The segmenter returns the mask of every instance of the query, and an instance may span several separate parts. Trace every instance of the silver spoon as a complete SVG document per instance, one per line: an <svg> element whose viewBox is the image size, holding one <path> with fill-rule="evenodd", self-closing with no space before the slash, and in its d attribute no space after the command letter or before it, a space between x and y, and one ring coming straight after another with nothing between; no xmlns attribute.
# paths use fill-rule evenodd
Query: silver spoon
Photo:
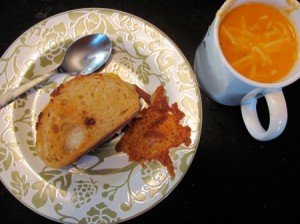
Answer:
<svg viewBox="0 0 300 224"><path fill-rule="evenodd" d="M64 58L62 62L56 69L58 72L67 73L71 75L77 75L81 74L85 75L89 74L93 72L99 68L107 61L111 54L112 50L112 44L110 40L107 35L101 34L91 34L78 39L70 45L66 51ZM19 96L31 88L42 82L46 80L57 73L52 71L45 74L39 76L15 89L11 90L0 96L0 108L1 108L12 101Z"/></svg>

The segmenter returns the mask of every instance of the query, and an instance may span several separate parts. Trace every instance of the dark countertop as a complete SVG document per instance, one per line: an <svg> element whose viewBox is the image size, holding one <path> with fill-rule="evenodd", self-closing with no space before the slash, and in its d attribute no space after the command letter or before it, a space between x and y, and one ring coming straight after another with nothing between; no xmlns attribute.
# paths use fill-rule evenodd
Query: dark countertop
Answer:
<svg viewBox="0 0 300 224"><path fill-rule="evenodd" d="M269 224L277 223L288 224L300 223L300 149L299 145L300 109L299 105L300 86L300 80L283 89L288 107L288 122L286 128L281 136L269 142L260 142L253 139L248 133L242 121L240 108L220 105L214 102L202 94L203 118L203 124L200 142L196 155L187 173L175 189L161 202L150 210L126 223L175 223L229 223L250 224L254 223ZM174 0L170 1L142 0L87 0L69 1L43 0L37 1L22 0L18 1L1 1L0 6L0 55L25 31L45 18L70 9L95 7L100 8L110 8L128 12L144 19L156 26L172 39L182 51L192 66L196 48L201 41L217 10L223 2L218 0L192 1ZM0 183L0 211L2 223L54 223L37 214L22 204ZM263 111L266 106L264 101L259 99L258 108L262 117L267 118Z"/></svg>

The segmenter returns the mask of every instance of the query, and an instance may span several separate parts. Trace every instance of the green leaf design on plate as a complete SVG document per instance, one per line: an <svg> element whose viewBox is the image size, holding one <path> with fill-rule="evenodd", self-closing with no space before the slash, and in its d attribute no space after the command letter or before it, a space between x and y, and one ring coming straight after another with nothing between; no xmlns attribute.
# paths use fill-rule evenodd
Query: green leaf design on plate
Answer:
<svg viewBox="0 0 300 224"><path fill-rule="evenodd" d="M94 207L90 208L90 210L86 213L86 217L85 217L78 222L82 224L91 223L99 223L103 224L110 223L115 223L121 220L117 215L117 213L109 208L108 207L104 202L98 204Z"/></svg>
<svg viewBox="0 0 300 224"><path fill-rule="evenodd" d="M110 185L109 183L105 183L103 186L104 192L103 190L102 196L103 198L107 198L111 201L113 201L115 199L115 195L119 189L123 188L125 185L127 188L128 192L132 193L130 183L130 178L134 170L138 165L138 163L132 162L134 163L130 163L129 165L117 170L116 174L117 173L128 172L128 174L126 179L124 179L123 183L120 184L115 186L116 185Z"/></svg>
<svg viewBox="0 0 300 224"><path fill-rule="evenodd" d="M29 80L31 80L32 79L34 75L34 71L35 67L36 67L34 63L31 63L29 66L27 71L25 72L24 77L25 78ZM27 82L26 80L25 82Z"/></svg>
<svg viewBox="0 0 300 224"><path fill-rule="evenodd" d="M34 88L39 89L41 89L40 93L39 91L38 94L42 95L44 93L50 94L56 87L57 89L57 85L58 86L56 82L47 80L46 81L41 83Z"/></svg>
<svg viewBox="0 0 300 224"><path fill-rule="evenodd" d="M9 141L8 140L4 138L4 133L6 133L11 126L10 124L7 128L3 129L3 130L0 134L1 138L0 139L0 172L7 171L12 164L16 161L20 161L22 158L22 156L17 153L15 149L18 147L18 146L17 142ZM11 120L8 116L7 118L9 123L11 123Z"/></svg>
<svg viewBox="0 0 300 224"><path fill-rule="evenodd" d="M88 181L79 180L81 181L76 181L75 180L76 186L73 190L73 202L75 203L75 207L78 208L82 207L82 206L87 204L91 201L94 196L96 196L98 190L98 186L96 185L96 181L92 181L94 180L90 178L90 180Z"/></svg>
<svg viewBox="0 0 300 224"><path fill-rule="evenodd" d="M1 161L0 172L2 172L8 170L10 166L11 165L13 160L13 156L11 152L6 147L2 147L1 145L0 150L0 163Z"/></svg>
<svg viewBox="0 0 300 224"><path fill-rule="evenodd" d="M160 193L164 196L169 186L168 172L159 162L153 161L149 163L148 162L146 169L141 170L142 178L146 185L147 183L147 189L149 189L149 193L151 197L151 198Z"/></svg>
<svg viewBox="0 0 300 224"><path fill-rule="evenodd" d="M72 173L67 172L67 173L62 170L58 170L52 169L47 170L47 166L44 170L39 173L40 175L44 180L42 181L36 182L32 184L32 189L38 192L33 196L32 201L36 208L39 208L45 205L49 200L53 202L57 196L58 192L61 196L65 196L67 195L67 191L69 188L72 182Z"/></svg>
<svg viewBox="0 0 300 224"><path fill-rule="evenodd" d="M14 108L15 109L19 109L24 108L27 100L27 95L25 94L20 95L22 96L18 96L20 97L16 99L13 104Z"/></svg>
<svg viewBox="0 0 300 224"><path fill-rule="evenodd" d="M193 156L195 152L193 151L191 151L186 153L182 156L181 160L180 167L179 167L181 172L185 173L186 171L187 173L188 167L188 159L189 159Z"/></svg>
<svg viewBox="0 0 300 224"><path fill-rule="evenodd" d="M7 171L10 167L13 164L17 161L21 161L22 157L17 151L18 147L19 147L17 142L13 141L10 139L6 138L6 134L13 131L14 130L12 117L10 116L6 116L5 118L4 116L4 121L8 124L1 130L0 137L0 172Z"/></svg>
<svg viewBox="0 0 300 224"><path fill-rule="evenodd" d="M45 169L39 173L42 178L49 183L51 183L60 190L61 195L66 195L66 193L72 183L72 173L64 171L63 169L51 169L47 167L45 167Z"/></svg>
<svg viewBox="0 0 300 224"><path fill-rule="evenodd" d="M49 200L53 203L56 197L56 187L55 187L51 184L47 183L44 181L40 181L32 184L32 186L31 186L33 190L38 191L33 195L32 200L32 202L34 206L38 209L45 205Z"/></svg>
<svg viewBox="0 0 300 224"><path fill-rule="evenodd" d="M69 35L67 24L63 23L65 22L61 22L56 24L52 27L48 29L43 29L37 28L35 29L39 29L41 38L36 44L37 46L37 50L42 53L41 54L39 58L41 68L42 67L46 67L50 65L62 63L61 62L63 59L65 53L66 47L68 47L72 41L72 39L70 39L71 35L70 33Z"/></svg>
<svg viewBox="0 0 300 224"><path fill-rule="evenodd" d="M31 131L27 133L28 138L29 137L26 141L27 144L29 148L29 150L34 154L32 155L36 157L37 156L36 151L35 144L34 133Z"/></svg>
<svg viewBox="0 0 300 224"><path fill-rule="evenodd" d="M120 60L119 64L125 67L129 70L133 70L132 71L134 70L134 65L133 67L134 59L133 61L131 57L122 57Z"/></svg>
<svg viewBox="0 0 300 224"><path fill-rule="evenodd" d="M26 196L30 187L30 183L29 183L26 181L27 179L25 175L21 176L19 172L17 171L13 171L11 174L11 180L12 178L11 184L12 190L11 190L14 196L16 196L20 201L24 195L25 196Z"/></svg>
<svg viewBox="0 0 300 224"><path fill-rule="evenodd" d="M87 14L83 12L71 12L67 14L69 15L67 16L71 19L69 20L76 21L78 18L83 17Z"/></svg>
<svg viewBox="0 0 300 224"><path fill-rule="evenodd" d="M10 58L11 60L12 58L13 70L15 74L22 74L20 67L19 69L18 61L18 57L21 53L21 52L20 48L24 46L20 46L20 47L15 49L15 55Z"/></svg>
<svg viewBox="0 0 300 224"><path fill-rule="evenodd" d="M26 79L30 79L33 75L33 70L35 69L34 58L21 59L24 55L24 49L33 49L36 43L36 42L33 43L29 41L28 40L26 35L31 33L29 32L23 34L20 38L20 42L15 48L13 53L6 55L3 56L0 61L2 69L0 72L0 76L5 76L5 82L2 86L3 90L0 91L2 93L5 89L9 89L14 87L17 83L20 80L20 76L24 76L21 78L25 77ZM10 75L12 73L15 75ZM28 37L32 37L32 35ZM25 74L23 74L24 72L25 70Z"/></svg>
<svg viewBox="0 0 300 224"><path fill-rule="evenodd" d="M114 53L117 54L122 54L126 53L127 56L125 56L120 59L119 64L124 66L128 69L133 71L133 73L137 74L139 80L140 80L145 84L149 84L150 80L150 76L156 77L160 82L162 85L166 82L170 82L170 78L164 75L159 74L151 73L151 68L149 64L147 62L148 59L155 54L161 54L161 52L157 50L154 50L148 54L142 54L140 49L141 49L145 48L146 44L145 42L138 42L134 43L134 52L136 53L130 53L126 48L124 44L124 40L123 37L119 36L115 39L118 41L114 42L113 43L114 49ZM135 67L137 63L137 67L135 71L135 68Z"/></svg>
<svg viewBox="0 0 300 224"><path fill-rule="evenodd" d="M143 62L142 64L138 66L138 68L136 72L138 75L139 80L143 80L141 81L145 84L149 84L150 76L150 70L151 70L149 65L147 63Z"/></svg>
<svg viewBox="0 0 300 224"><path fill-rule="evenodd" d="M103 202L102 202L92 207L87 211L85 217L80 220L76 219L75 217L66 215L59 211L63 210L62 209L62 205L57 203L54 207L55 212L59 215L62 217L58 220L62 222L63 222L73 220L75 224L75 222L81 224L94 224L92 223L99 224L108 224L117 223L121 221L121 217L118 217L117 213L111 209Z"/></svg>
<svg viewBox="0 0 300 224"><path fill-rule="evenodd" d="M187 91L191 89L195 88L195 80L193 76L190 74L193 74L190 67L189 68L189 64L185 62L179 65L178 77L180 80L182 84L179 89L179 92Z"/></svg>
<svg viewBox="0 0 300 224"><path fill-rule="evenodd" d="M22 114L20 118L15 118L13 124L14 122L14 126L17 127L18 124L21 123L26 124L30 126L31 126L33 121L32 121L31 117L32 119L32 114L36 113L35 112L29 109L25 109L23 114ZM15 127L15 132L18 132L18 128L16 128Z"/></svg>
<svg viewBox="0 0 300 224"><path fill-rule="evenodd" d="M82 36L93 33L110 33L112 34L117 32L117 30L114 26L112 21L106 16L105 15L106 11L105 10L94 10L87 13L73 12L68 13L68 15L72 22L69 25L74 26L75 32L77 36Z"/></svg>

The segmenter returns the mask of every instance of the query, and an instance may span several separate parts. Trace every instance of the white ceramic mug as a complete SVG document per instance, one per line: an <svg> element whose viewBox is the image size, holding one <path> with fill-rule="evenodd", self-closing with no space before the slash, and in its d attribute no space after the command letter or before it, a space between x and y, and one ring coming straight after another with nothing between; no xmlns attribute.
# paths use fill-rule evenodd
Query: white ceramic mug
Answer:
<svg viewBox="0 0 300 224"><path fill-rule="evenodd" d="M218 11L211 25L208 30L204 39L197 48L194 63L194 69L198 79L200 87L211 99L221 104L232 106L240 105L244 122L247 129L254 138L261 141L267 141L277 137L284 131L287 121L287 107L282 88L300 79L300 5L298 1L294 0L227 0ZM281 80L273 83L264 83L256 82L246 78L233 69L224 56L221 49L218 36L218 32L220 23L230 10L239 5L248 2L259 2L269 4L276 7L286 14L294 26L298 40L298 60L287 76ZM260 122L257 113L256 105L258 97L265 97L268 106L269 114L269 127L265 131Z"/></svg>

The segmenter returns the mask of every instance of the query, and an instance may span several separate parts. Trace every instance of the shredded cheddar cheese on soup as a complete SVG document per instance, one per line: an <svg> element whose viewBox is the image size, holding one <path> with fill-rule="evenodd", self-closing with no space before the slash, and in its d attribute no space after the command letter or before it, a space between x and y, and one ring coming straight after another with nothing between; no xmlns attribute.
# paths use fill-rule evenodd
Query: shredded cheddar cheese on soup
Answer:
<svg viewBox="0 0 300 224"><path fill-rule="evenodd" d="M236 7L225 16L220 25L219 32L219 40L222 51L229 64L239 73L252 80L264 83L270 83L275 82L281 79L289 73L298 58L298 42L293 25L285 15L273 6L260 3L248 3Z"/></svg>
<svg viewBox="0 0 300 224"><path fill-rule="evenodd" d="M169 154L169 150L182 144L189 146L191 142L190 135L191 135L191 131L190 127L181 125L180 121L184 118L185 114L179 110L177 103L173 103L171 107L167 104L167 99L164 93L164 86L159 86L155 92L153 102L146 108L141 111L141 116L135 119L132 124L124 134L116 146L116 150L119 152L123 151L128 154L130 161L138 161L144 168L147 162L154 160L160 162L163 166L167 167L168 171L171 176L175 176L173 164Z"/></svg>

